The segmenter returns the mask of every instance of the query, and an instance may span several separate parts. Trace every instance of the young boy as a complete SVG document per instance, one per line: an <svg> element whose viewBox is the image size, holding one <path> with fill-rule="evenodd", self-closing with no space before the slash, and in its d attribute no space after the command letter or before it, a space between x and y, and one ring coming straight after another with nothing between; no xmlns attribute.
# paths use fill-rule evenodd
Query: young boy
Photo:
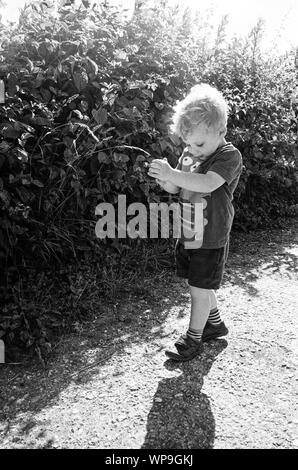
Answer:
<svg viewBox="0 0 298 470"><path fill-rule="evenodd" d="M232 204L233 194L238 183L242 169L242 158L240 152L230 143L225 140L227 128L228 106L220 92L207 84L201 84L193 87L190 92L175 108L172 131L183 139L186 146L176 168L172 168L165 159L156 159L151 162L148 175L155 179L168 193L179 193L183 216L182 221L185 229L187 225L185 214L194 214L200 221L192 220L193 224L188 224L188 229L182 230L182 234L175 247L175 252L177 275L188 280L191 297L191 313L188 331L175 344L177 352L166 351L167 356L178 361L187 361L200 354L203 349L203 342L226 335L228 331L218 312L215 292L220 286L229 249L229 237L234 215L234 209ZM203 212L199 218L199 212L195 209L196 205Z"/></svg>

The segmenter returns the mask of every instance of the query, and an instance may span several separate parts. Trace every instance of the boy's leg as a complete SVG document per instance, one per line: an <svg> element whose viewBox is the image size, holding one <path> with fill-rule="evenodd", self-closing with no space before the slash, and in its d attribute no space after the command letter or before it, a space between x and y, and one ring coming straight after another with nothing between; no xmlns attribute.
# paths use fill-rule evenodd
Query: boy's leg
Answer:
<svg viewBox="0 0 298 470"><path fill-rule="evenodd" d="M191 315L190 319L189 328L186 335L197 341L201 341L203 331L209 315L210 311L210 290L196 287L190 285L191 301Z"/></svg>
<svg viewBox="0 0 298 470"><path fill-rule="evenodd" d="M209 292L210 296L210 311L211 311L218 308L217 305L217 301L216 296L214 290L210 290Z"/></svg>
<svg viewBox="0 0 298 470"><path fill-rule="evenodd" d="M216 297L215 292L210 290L209 294L210 296L210 311L208 319L202 335L202 342L207 341L218 338L224 336L228 334L228 329L222 320L218 311Z"/></svg>
<svg viewBox="0 0 298 470"><path fill-rule="evenodd" d="M218 310L216 296L214 290L210 290L210 313L208 318L208 322L215 325L219 325L222 321Z"/></svg>
<svg viewBox="0 0 298 470"><path fill-rule="evenodd" d="M175 345L178 351L178 354L172 351L166 351L167 356L174 360L181 361L186 361L192 359L203 352L202 332L207 321L210 309L210 298L208 290L190 286L191 300L191 314L189 328L186 334L179 338Z"/></svg>

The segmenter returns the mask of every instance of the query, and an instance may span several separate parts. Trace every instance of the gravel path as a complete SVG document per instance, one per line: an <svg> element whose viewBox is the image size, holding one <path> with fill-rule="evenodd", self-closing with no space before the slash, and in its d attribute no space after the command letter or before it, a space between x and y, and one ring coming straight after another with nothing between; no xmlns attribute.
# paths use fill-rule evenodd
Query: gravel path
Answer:
<svg viewBox="0 0 298 470"><path fill-rule="evenodd" d="M2 403L0 415L0 448L76 448L131 449L270 448L298 448L297 383L296 379L298 343L297 338L297 300L298 221L292 221L286 229L246 234L234 234L224 282L218 296L220 310L230 330L229 337L207 343L202 357L181 365L167 361L163 351L187 328L190 298L184 283L168 271L145 281L147 296L130 298L83 325L76 333L62 338L45 370L35 363L28 366L2 366L0 372Z"/></svg>

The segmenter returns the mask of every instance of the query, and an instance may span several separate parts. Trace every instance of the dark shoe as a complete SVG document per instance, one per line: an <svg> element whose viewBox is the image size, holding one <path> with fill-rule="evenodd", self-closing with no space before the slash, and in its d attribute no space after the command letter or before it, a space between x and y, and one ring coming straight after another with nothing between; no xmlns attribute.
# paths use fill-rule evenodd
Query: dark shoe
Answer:
<svg viewBox="0 0 298 470"><path fill-rule="evenodd" d="M228 329L224 323L223 320L220 324L216 325L209 323L208 320L203 331L202 337L202 341L208 341L212 339L215 339L228 334Z"/></svg>
<svg viewBox="0 0 298 470"><path fill-rule="evenodd" d="M165 354L170 358L176 361L187 361L192 359L198 355L203 352L203 345L202 341L196 341L192 339L186 335L182 335L176 343L175 341L175 345L177 349L178 353L166 350Z"/></svg>

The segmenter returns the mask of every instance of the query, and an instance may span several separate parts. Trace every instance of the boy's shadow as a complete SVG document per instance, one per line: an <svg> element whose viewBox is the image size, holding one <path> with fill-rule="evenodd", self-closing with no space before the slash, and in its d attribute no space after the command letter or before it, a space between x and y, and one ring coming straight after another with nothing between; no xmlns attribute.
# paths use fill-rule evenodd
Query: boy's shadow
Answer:
<svg viewBox="0 0 298 470"><path fill-rule="evenodd" d="M215 423L208 396L201 392L204 375L207 375L217 355L226 348L228 342L222 338L205 344L202 356L185 363L176 363L170 359L165 362L165 367L170 371L179 370L183 372L177 377L164 379L160 382L154 398L153 405L148 415L147 432L142 448L147 449L205 449L214 447Z"/></svg>

